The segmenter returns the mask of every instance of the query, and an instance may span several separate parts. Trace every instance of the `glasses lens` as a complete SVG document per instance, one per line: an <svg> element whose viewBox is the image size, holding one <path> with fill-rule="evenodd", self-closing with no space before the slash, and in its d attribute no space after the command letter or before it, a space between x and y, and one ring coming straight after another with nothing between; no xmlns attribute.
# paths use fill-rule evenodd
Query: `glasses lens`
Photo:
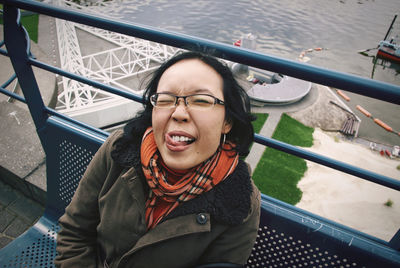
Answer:
<svg viewBox="0 0 400 268"><path fill-rule="evenodd" d="M175 104L175 97L171 95L167 94L156 94L151 97L152 103L154 106L162 108L166 108L173 107Z"/></svg>
<svg viewBox="0 0 400 268"><path fill-rule="evenodd" d="M199 94L200 95L193 95L188 97L187 100L188 105L193 108L198 109L210 108L210 107L214 106L215 102L215 100L212 96Z"/></svg>

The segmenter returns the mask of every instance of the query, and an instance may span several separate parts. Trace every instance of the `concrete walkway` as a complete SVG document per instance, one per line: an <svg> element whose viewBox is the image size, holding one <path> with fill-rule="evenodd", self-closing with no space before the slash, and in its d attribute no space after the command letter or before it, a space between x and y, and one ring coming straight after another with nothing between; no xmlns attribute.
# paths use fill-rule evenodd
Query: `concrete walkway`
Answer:
<svg viewBox="0 0 400 268"><path fill-rule="evenodd" d="M271 111L259 134L269 138L273 135L274 131L280 120L282 115L282 111ZM257 143L254 143L247 158L246 157L246 161L250 166L253 173L255 169L263 154L265 150L265 146Z"/></svg>

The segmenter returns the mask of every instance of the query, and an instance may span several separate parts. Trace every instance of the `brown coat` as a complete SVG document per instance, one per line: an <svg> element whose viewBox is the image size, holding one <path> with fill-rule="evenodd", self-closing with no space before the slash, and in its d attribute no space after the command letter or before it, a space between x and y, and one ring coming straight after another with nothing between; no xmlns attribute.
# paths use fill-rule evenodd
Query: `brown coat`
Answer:
<svg viewBox="0 0 400 268"><path fill-rule="evenodd" d="M104 260L109 267L190 267L201 264L217 262L244 264L249 256L257 234L260 212L260 193L251 181L245 162L240 162L236 170L232 175L208 192L179 206L162 222L153 229L146 233L145 210L145 202L148 191L147 184L135 167L125 168L115 162L110 156L114 141L122 132L116 132L107 140L95 155L83 177L71 203L67 208L65 213L60 219L61 230L57 238L57 255L55 263L58 267L104 267Z"/></svg>

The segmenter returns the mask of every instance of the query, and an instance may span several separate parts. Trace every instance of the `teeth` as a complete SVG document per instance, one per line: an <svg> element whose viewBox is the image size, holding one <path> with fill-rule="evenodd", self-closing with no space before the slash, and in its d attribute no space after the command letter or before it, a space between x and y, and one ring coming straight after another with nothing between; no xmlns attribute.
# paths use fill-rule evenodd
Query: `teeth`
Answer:
<svg viewBox="0 0 400 268"><path fill-rule="evenodd" d="M184 136L172 136L173 141L178 142L188 142L193 140L189 138Z"/></svg>

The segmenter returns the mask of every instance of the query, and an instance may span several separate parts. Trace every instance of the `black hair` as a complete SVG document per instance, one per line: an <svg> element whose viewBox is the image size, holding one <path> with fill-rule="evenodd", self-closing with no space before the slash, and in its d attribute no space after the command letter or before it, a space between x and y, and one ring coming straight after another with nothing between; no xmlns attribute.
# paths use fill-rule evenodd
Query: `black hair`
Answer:
<svg viewBox="0 0 400 268"><path fill-rule="evenodd" d="M249 148L253 140L254 132L251 122L255 119L250 112L250 101L248 95L235 79L228 65L219 60L214 57L198 52L180 52L162 64L153 74L149 82L143 95L144 101L144 109L135 116L124 128L124 135L117 141L117 145L112 154L113 156L119 154L119 151L132 146L140 146L141 139L145 131L152 123L152 106L150 102L150 96L156 93L159 81L164 72L170 67L181 60L190 59L196 59L200 60L215 70L223 78L223 91L226 114L226 121L232 124L232 128L226 136L226 140L233 142L237 146L233 149L238 152L240 156L247 156L249 152Z"/></svg>

